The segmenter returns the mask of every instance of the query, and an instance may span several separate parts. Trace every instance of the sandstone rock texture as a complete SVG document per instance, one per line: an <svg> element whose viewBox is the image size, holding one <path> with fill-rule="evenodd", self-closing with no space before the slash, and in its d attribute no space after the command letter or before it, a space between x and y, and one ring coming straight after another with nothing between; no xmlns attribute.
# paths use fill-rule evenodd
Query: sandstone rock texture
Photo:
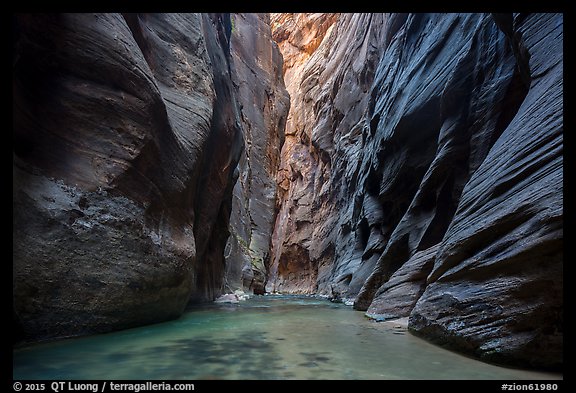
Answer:
<svg viewBox="0 0 576 393"><path fill-rule="evenodd" d="M20 338L41 339L114 330L178 317L189 302L212 301L225 292L232 301L245 292L317 293L350 303L376 320L407 318L410 331L437 343L494 362L558 370L563 364L563 14L109 14L14 14L13 25L13 320Z"/></svg>
<svg viewBox="0 0 576 393"><path fill-rule="evenodd" d="M340 211L336 200L346 198L345 194L349 193L348 184L330 179L331 175L337 176L332 167L333 157L342 153L353 155L361 147L353 142L360 134L358 125L370 96L364 93L370 85L374 66L379 57L379 49L371 44L381 42L382 15L348 14L335 25L340 15L328 14L275 14L271 16L273 33L285 58L285 83L291 97L291 107L286 126L286 139L282 150L280 166L278 170L279 205L272 242L272 256L267 288L271 292L305 293L328 292L330 265L334 255L334 243ZM342 151L337 153L334 138L342 139ZM354 248L341 243L342 252L353 252Z"/></svg>
<svg viewBox="0 0 576 393"><path fill-rule="evenodd" d="M560 367L563 359L563 80L563 15L546 14L542 15L516 15L512 18L496 19L514 47L516 60L524 65L518 69L530 87L514 117L492 146L488 154L465 186L455 215L443 239L424 293L411 314L409 327L417 333L494 361L542 367Z"/></svg>
<svg viewBox="0 0 576 393"><path fill-rule="evenodd" d="M107 331L178 317L190 299L197 301L212 300L221 293L225 268L224 254L234 185L234 170L242 152L241 114L230 72L230 20L227 14L20 14L14 16L13 71L13 287L14 320L24 337L35 339Z"/></svg>
<svg viewBox="0 0 576 393"><path fill-rule="evenodd" d="M558 369L562 363L563 311L562 290L563 192L563 16L559 14L280 14L271 16L273 35L283 53L285 81L292 100L278 175L279 196L267 290L296 293L319 293L347 301L377 320L409 316L410 331L438 343L494 362Z"/></svg>
<svg viewBox="0 0 576 393"><path fill-rule="evenodd" d="M230 234L226 250L227 268L225 278L226 283L225 291L232 292L236 289L242 289L250 293L261 294L265 292L267 266L270 260L271 237L276 211L276 199L277 193L276 174L280 157L280 150L284 141L284 131L289 105L289 97L284 85L282 70L282 56L271 34L269 14L246 14L232 14L233 27L231 38L233 81L238 92L237 96L240 106L240 115L244 133L244 149L238 165L239 177L234 189L230 222Z"/></svg>

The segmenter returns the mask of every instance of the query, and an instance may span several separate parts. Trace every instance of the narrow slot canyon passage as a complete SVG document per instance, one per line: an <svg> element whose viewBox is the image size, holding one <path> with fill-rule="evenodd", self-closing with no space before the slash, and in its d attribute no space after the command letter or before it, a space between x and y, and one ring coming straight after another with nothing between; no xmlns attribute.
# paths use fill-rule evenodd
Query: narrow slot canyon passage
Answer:
<svg viewBox="0 0 576 393"><path fill-rule="evenodd" d="M237 379L441 379L559 380L563 375L563 15L550 13L517 14L439 14L281 13L105 14L13 14L13 380L119 379L170 380Z"/></svg>

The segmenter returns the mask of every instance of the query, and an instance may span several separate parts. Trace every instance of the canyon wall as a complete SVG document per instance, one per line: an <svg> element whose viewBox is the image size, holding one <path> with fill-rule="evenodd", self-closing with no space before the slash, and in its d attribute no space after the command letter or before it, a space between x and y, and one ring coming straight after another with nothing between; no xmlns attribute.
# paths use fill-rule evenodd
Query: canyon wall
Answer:
<svg viewBox="0 0 576 393"><path fill-rule="evenodd" d="M271 18L273 35L285 57L284 72L291 103L278 177L278 213L274 228L267 290L294 293L320 293L349 303L378 320L409 316L409 327L413 332L437 343L495 362L538 367L559 368L562 362L563 137L563 18L561 14L341 14L274 14Z"/></svg>
<svg viewBox="0 0 576 393"><path fill-rule="evenodd" d="M233 82L238 90L237 98L240 104L240 115L244 133L244 149L238 165L238 180L233 191L232 211L230 219L230 235L226 250L227 268L225 278L226 282L225 291L230 292L240 289L250 293L263 294L265 290L267 268L270 258L271 237L275 215L275 207L277 193L276 176L281 148L284 141L284 131L289 105L289 97L284 85L282 73L282 55L272 38L268 14L247 14L231 14L233 24L231 44Z"/></svg>
<svg viewBox="0 0 576 393"><path fill-rule="evenodd" d="M37 339L101 332L179 317L188 302L210 301L224 291L316 293L347 302L376 320L408 317L411 331L436 343L492 361L533 367L561 368L563 331L563 105L563 17L559 14L22 14L13 16L13 321L22 338Z"/></svg>
<svg viewBox="0 0 576 393"><path fill-rule="evenodd" d="M14 322L22 337L36 339L106 331L165 320L179 316L188 302L212 300L222 291L225 268L224 249L227 239L235 169L243 148L241 114L230 68L230 17L226 14L25 14L13 16L13 290Z"/></svg>

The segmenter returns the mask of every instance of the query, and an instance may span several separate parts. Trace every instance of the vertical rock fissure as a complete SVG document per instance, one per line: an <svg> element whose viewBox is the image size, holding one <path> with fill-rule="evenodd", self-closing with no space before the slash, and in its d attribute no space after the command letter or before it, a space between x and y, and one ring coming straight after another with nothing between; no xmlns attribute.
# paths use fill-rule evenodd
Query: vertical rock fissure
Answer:
<svg viewBox="0 0 576 393"><path fill-rule="evenodd" d="M213 293L200 293L191 295L191 301L207 298L213 298L221 293L225 269L225 262L223 253L229 234L229 221L232 199L232 189L235 181L234 170L239 160L243 148L242 133L239 121L240 117L237 105L229 105L228 102L238 102L232 82L233 75L230 68L229 37L227 33L227 15L202 14L204 33L208 40L225 49L224 51L208 51L213 67L220 72L214 74L215 102L211 123L211 130L202 154L194 207L195 215L195 238L203 240L196 242L198 260L203 262L198 266L200 274L197 275L196 288L203 288L201 282L205 276L216 283L217 292Z"/></svg>
<svg viewBox="0 0 576 393"><path fill-rule="evenodd" d="M226 280L229 291L242 290L250 293L263 294L265 290L270 252L273 223L276 218L276 203L277 193L276 176L280 152L284 139L284 130L290 99L285 89L282 77L282 57L271 36L269 17L267 14L231 14L234 28L231 32L231 48L233 79L240 106L241 123L243 127L245 150L238 167L238 179L233 191L231 226L232 235L228 240L226 251L227 265Z"/></svg>

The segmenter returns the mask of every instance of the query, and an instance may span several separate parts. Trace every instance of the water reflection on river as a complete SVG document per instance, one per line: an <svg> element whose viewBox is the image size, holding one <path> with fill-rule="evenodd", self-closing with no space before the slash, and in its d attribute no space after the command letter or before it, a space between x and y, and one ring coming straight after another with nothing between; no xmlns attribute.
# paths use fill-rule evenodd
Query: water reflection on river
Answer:
<svg viewBox="0 0 576 393"><path fill-rule="evenodd" d="M238 305L207 305L187 312L178 320L112 333L39 344L14 350L13 379L279 379L559 379L562 375L504 368L483 363L437 347L411 335L403 329L389 323L376 323L365 318L363 314L341 304L334 304L325 300L306 297L264 296L251 299Z"/></svg>

